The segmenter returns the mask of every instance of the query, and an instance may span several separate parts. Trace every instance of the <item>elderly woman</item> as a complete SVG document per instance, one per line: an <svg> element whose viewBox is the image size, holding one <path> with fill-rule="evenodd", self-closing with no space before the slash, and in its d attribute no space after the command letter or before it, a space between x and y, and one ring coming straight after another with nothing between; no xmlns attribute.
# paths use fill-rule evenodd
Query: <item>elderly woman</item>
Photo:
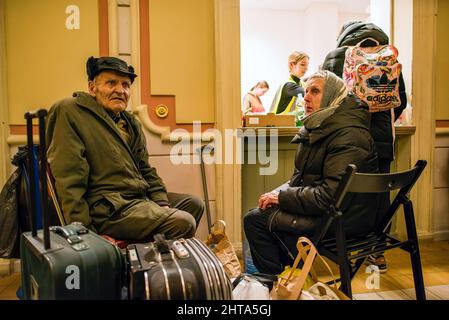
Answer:
<svg viewBox="0 0 449 320"><path fill-rule="evenodd" d="M304 125L291 143L299 143L296 155L294 172L290 182L273 191L260 196L258 207L244 216L244 227L255 266L261 273L280 274L286 265L290 264L296 253L295 245L298 236L312 236L320 225L321 219L326 213L332 198L348 164L355 164L360 172L378 172L377 156L374 151L374 143L369 131L370 123L370 115L365 105L353 95L348 93L342 80L329 71L321 71L312 75L306 82L305 109L306 113ZM353 235L368 232L373 228L375 221L376 197L365 194L355 194L351 197L347 197L343 205L345 231Z"/></svg>

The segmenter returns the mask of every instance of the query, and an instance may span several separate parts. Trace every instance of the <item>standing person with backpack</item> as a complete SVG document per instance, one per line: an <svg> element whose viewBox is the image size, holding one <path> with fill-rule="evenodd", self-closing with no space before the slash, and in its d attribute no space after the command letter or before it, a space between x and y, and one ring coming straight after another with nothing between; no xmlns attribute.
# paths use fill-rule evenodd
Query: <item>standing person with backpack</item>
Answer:
<svg viewBox="0 0 449 320"><path fill-rule="evenodd" d="M345 61L346 53L348 46L355 46L359 44L362 47L373 47L379 45L385 45L389 44L389 38L381 28L372 23L366 23L359 21L351 21L344 24L337 39L337 48L329 53L328 53L322 66L322 69L330 71L337 75L342 78ZM401 114L407 105L407 99L405 85L401 72L399 78L399 91L400 105L392 110L371 113L371 122L370 131L375 143L377 154L378 152L379 170L380 173L389 173L391 163L394 158L394 142L395 138L394 131L394 123ZM379 272L387 272L387 266L386 261L383 254L368 257L369 262L379 267ZM381 199L379 199L379 205L377 219L379 221L387 210L390 204L389 192Z"/></svg>

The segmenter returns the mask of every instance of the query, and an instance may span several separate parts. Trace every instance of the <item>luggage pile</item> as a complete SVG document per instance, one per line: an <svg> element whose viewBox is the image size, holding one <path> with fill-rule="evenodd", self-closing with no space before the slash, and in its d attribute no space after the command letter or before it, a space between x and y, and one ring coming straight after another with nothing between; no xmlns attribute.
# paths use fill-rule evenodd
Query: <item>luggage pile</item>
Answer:
<svg viewBox="0 0 449 320"><path fill-rule="evenodd" d="M28 197L32 230L21 235L20 251L22 262L22 288L24 299L57 300L64 299L107 299L196 300L232 300L232 288L231 283L220 261L204 243L195 238L189 239L166 240L163 235L156 235L153 243L127 245L126 251L121 251L118 247L78 223L62 226L49 226L47 166L45 139L45 119L48 111L42 110L26 114L29 151L34 149L32 129L33 119L39 118L39 165L38 176L30 169L30 180L37 183L30 183ZM36 210L42 212L42 230L37 231ZM28 168L34 168L36 160L34 156L29 156Z"/></svg>

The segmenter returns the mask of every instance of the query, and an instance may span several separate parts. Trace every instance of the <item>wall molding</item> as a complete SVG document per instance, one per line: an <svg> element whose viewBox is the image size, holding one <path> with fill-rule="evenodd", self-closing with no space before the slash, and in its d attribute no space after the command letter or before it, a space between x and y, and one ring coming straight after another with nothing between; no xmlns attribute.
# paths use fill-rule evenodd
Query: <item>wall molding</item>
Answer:
<svg viewBox="0 0 449 320"><path fill-rule="evenodd" d="M117 0L108 0L107 12L108 22L108 36L109 50L108 54L111 56L118 57L118 51L119 46L118 41L119 41L118 36L118 5Z"/></svg>
<svg viewBox="0 0 449 320"><path fill-rule="evenodd" d="M138 0L130 0L130 10L131 18L130 16L131 26L131 65L137 70L141 70L141 65L140 58L141 60L140 44L140 40L141 36L140 31L140 8ZM140 78L138 81L135 81L132 87L132 91L131 102L132 106L139 106L142 102L141 94L142 90ZM134 108L131 108L132 112L134 112Z"/></svg>
<svg viewBox="0 0 449 320"><path fill-rule="evenodd" d="M449 128L449 120L436 120L436 127L439 128Z"/></svg>
<svg viewBox="0 0 449 320"><path fill-rule="evenodd" d="M11 147L13 147L21 145L25 145L27 142L27 136L25 135L9 135L7 139L6 138L7 144ZM35 135L33 135L33 140L35 143L39 143L39 136Z"/></svg>
<svg viewBox="0 0 449 320"><path fill-rule="evenodd" d="M449 135L449 128L445 128L439 127L441 128L436 128L435 131L436 135L439 136L445 135Z"/></svg>
<svg viewBox="0 0 449 320"><path fill-rule="evenodd" d="M444 230L446 231L437 231L433 232L432 239L436 241L444 241L449 240L449 230Z"/></svg>
<svg viewBox="0 0 449 320"><path fill-rule="evenodd" d="M198 140L206 142L211 142L214 140L214 136L213 132L202 133L198 136L196 132L172 132L169 127L160 126L151 121L150 117L148 115L148 105L139 105L141 106L134 107L132 112L136 115L146 130L154 134L159 135L162 142L176 142L181 140L184 141L191 141Z"/></svg>
<svg viewBox="0 0 449 320"><path fill-rule="evenodd" d="M108 7L109 5L108 0L98 0L99 20L99 36L100 42L99 47L100 53L99 51L100 56L108 56L109 54L109 29L108 31L109 22L108 11L109 13Z"/></svg>

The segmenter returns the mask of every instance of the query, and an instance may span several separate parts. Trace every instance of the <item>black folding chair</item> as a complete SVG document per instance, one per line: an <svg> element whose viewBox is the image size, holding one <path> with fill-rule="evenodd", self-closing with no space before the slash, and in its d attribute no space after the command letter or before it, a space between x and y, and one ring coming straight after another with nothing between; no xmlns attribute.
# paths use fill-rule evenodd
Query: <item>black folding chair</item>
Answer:
<svg viewBox="0 0 449 320"><path fill-rule="evenodd" d="M417 301L426 299L419 248L412 202L409 198L409 194L427 164L426 160L419 160L413 169L401 172L388 174L376 174L356 173L356 165L349 164L335 194L329 210L329 216L323 221L323 225L314 236L313 241L316 245L320 253L339 265L340 271L341 290L352 298L351 281L368 256L396 248L400 248L410 253ZM354 238L347 238L343 226L343 218L344 213L339 209L347 193L384 193L400 189L387 211L372 233ZM408 239L402 241L390 235L386 231L394 216L401 205L403 206ZM335 238L326 240L325 236L331 226L335 226Z"/></svg>

